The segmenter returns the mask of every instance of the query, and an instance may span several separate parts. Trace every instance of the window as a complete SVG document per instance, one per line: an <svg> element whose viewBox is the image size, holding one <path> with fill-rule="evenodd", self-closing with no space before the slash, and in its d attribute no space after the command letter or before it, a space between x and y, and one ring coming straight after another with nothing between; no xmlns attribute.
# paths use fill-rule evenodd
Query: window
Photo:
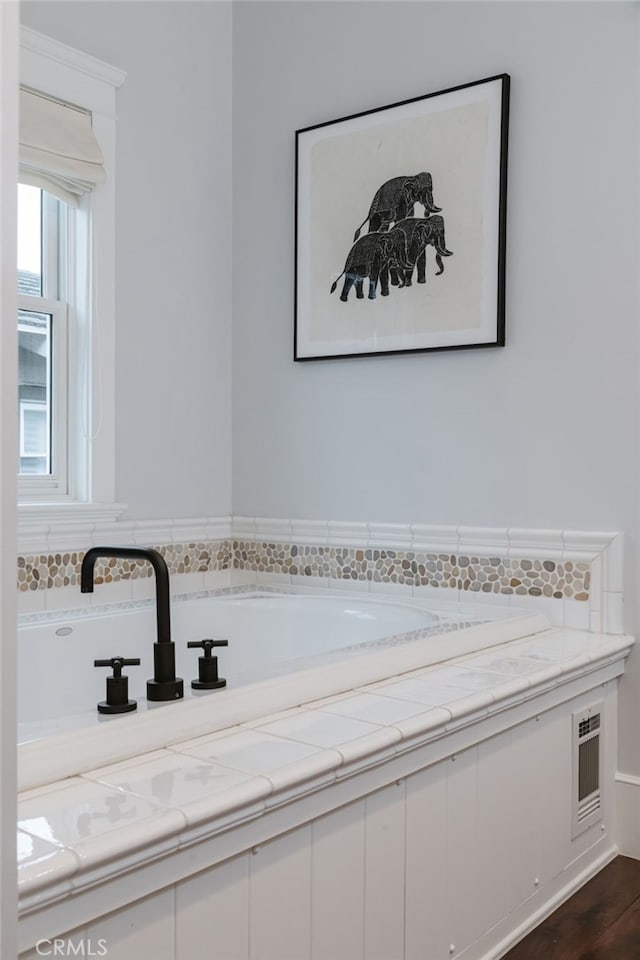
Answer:
<svg viewBox="0 0 640 960"><path fill-rule="evenodd" d="M70 518L75 530L81 517L90 522L115 520L124 508L115 502L115 351L115 95L125 76L121 71L23 26L21 30L20 123L18 209L18 332L19 524L22 538L39 537L43 522L60 528Z"/></svg>
<svg viewBox="0 0 640 960"><path fill-rule="evenodd" d="M66 205L38 187L18 184L18 372L19 458L18 469L21 498L68 496L70 492L69 421L67 403L69 380L68 360L69 346L67 334L68 312L65 265L68 259L68 210Z"/></svg>

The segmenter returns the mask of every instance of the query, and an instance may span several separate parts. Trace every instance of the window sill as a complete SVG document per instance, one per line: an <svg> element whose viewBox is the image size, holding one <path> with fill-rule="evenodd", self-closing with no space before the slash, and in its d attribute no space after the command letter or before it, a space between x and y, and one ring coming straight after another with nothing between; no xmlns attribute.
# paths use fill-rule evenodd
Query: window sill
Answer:
<svg viewBox="0 0 640 960"><path fill-rule="evenodd" d="M18 553L41 552L52 549L65 547L76 549L83 546L96 529L107 529L118 520L126 508L126 504L116 503L89 503L76 501L67 503L23 502L18 504Z"/></svg>

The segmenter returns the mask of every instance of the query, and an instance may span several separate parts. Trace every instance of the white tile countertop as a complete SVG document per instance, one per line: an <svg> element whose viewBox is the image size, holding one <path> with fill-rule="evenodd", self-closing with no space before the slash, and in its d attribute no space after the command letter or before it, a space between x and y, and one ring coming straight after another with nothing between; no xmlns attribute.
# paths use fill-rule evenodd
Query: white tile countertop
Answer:
<svg viewBox="0 0 640 960"><path fill-rule="evenodd" d="M21 912L82 889L103 878L205 838L327 784L335 783L408 749L407 745L425 744L616 662L620 668L634 641L628 636L557 629L425 668L240 724L21 793L18 804L18 880Z"/></svg>

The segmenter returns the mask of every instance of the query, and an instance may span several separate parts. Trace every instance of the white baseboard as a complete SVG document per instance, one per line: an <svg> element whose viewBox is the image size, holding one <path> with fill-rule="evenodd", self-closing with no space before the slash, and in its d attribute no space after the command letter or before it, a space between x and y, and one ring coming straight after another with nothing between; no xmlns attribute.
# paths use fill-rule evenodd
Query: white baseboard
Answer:
<svg viewBox="0 0 640 960"><path fill-rule="evenodd" d="M616 839L620 854L640 860L640 777L617 773L615 779L615 827Z"/></svg>
<svg viewBox="0 0 640 960"><path fill-rule="evenodd" d="M620 853L615 844L607 844L606 848L593 858L591 850L572 864L552 883L543 902L534 904L532 898L523 904L508 918L511 929L488 949L477 954L472 949L469 955L469 960L499 960L514 946L531 932L592 878ZM493 929L499 938L502 924ZM586 856L589 860L586 866L582 866ZM494 939L490 933L489 938Z"/></svg>

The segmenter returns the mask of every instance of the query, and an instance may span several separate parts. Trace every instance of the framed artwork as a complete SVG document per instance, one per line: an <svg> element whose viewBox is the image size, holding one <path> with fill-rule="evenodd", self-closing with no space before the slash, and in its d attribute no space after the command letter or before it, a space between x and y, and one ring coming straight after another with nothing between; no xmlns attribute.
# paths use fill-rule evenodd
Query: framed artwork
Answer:
<svg viewBox="0 0 640 960"><path fill-rule="evenodd" d="M504 345L507 146L510 77L504 74L296 131L296 192L294 360L301 361Z"/></svg>

